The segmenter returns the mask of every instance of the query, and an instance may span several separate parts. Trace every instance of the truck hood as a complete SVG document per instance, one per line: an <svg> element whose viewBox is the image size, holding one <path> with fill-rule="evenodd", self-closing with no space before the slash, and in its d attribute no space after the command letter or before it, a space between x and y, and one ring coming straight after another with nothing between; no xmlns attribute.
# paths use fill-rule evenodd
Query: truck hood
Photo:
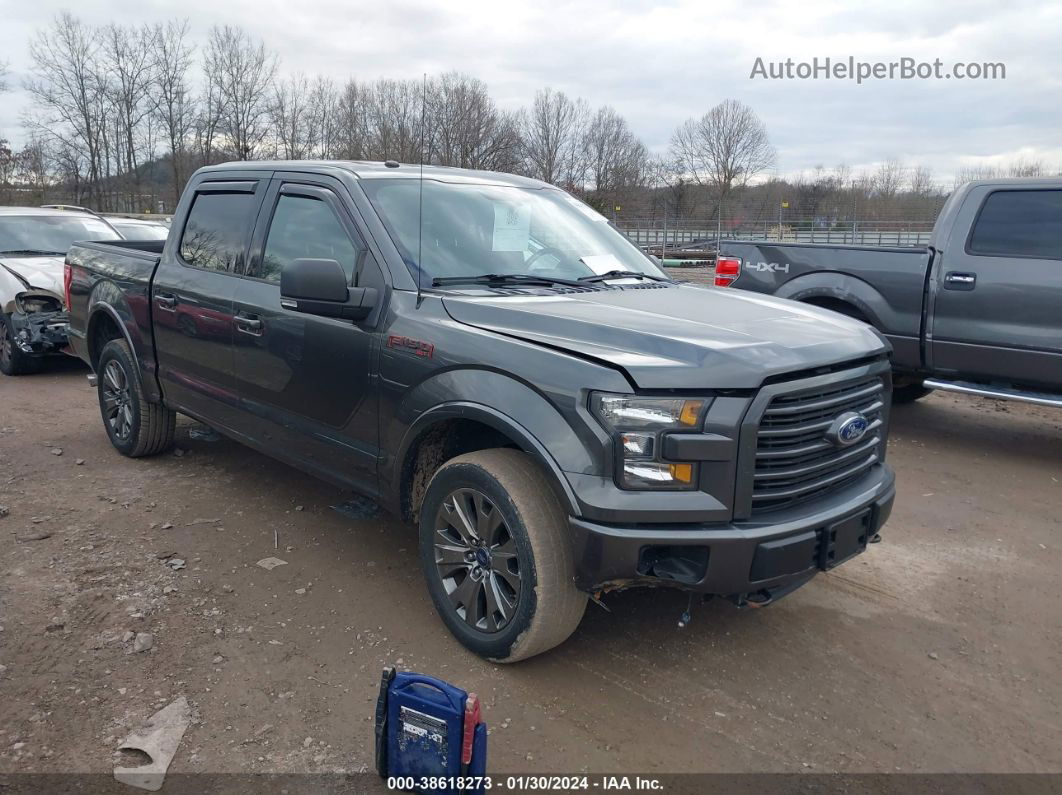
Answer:
<svg viewBox="0 0 1062 795"><path fill-rule="evenodd" d="M448 313L458 322L600 361L621 369L638 388L756 388L768 377L885 353L889 346L873 328L833 312L790 301L738 291L672 285L646 289L606 289L578 294L501 296L450 295L443 299Z"/></svg>
<svg viewBox="0 0 1062 795"><path fill-rule="evenodd" d="M61 297L64 293L63 279L64 273L64 256L37 256L33 257L9 256L0 258L0 267L13 276L22 284L21 289L36 288Z"/></svg>

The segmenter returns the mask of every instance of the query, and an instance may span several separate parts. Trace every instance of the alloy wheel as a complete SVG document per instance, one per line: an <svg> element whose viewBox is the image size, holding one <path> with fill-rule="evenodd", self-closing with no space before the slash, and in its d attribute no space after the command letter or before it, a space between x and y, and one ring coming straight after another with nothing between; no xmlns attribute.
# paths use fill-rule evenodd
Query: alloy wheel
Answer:
<svg viewBox="0 0 1062 795"><path fill-rule="evenodd" d="M450 493L443 501L436 515L433 543L436 566L452 609L471 629L490 634L503 630L514 617L521 597L523 582L515 540L499 508L483 493L471 488L461 488Z"/></svg>
<svg viewBox="0 0 1062 795"><path fill-rule="evenodd" d="M104 410L105 418L116 438L124 441L130 437L133 425L132 400L129 385L129 379L124 369L117 360L112 359L105 365L102 382Z"/></svg>

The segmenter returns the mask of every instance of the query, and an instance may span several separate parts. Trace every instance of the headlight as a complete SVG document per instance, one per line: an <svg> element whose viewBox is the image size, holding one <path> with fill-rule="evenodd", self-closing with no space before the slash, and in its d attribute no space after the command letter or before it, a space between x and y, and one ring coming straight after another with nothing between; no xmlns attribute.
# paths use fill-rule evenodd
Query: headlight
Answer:
<svg viewBox="0 0 1062 795"><path fill-rule="evenodd" d="M49 296L33 295L18 296L16 301L19 311L24 314L30 314L42 312L58 312L62 310L61 303L56 299Z"/></svg>
<svg viewBox="0 0 1062 795"><path fill-rule="evenodd" d="M638 489L691 489L695 487L697 470L696 465L689 463L674 463L661 460L661 434L666 431L697 431L701 426L705 411L711 400L706 398L648 398L598 393L592 393L590 403L591 411L614 436L617 452L617 481L623 488Z"/></svg>

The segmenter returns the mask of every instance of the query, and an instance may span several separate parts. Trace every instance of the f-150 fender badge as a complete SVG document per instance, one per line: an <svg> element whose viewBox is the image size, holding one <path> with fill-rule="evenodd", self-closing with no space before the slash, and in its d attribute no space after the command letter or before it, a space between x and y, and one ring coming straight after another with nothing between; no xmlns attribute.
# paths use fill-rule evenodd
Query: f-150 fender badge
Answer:
<svg viewBox="0 0 1062 795"><path fill-rule="evenodd" d="M790 263L762 262L747 262L745 265L746 270L761 272L775 272L788 274L790 271Z"/></svg>
<svg viewBox="0 0 1062 795"><path fill-rule="evenodd" d="M423 358L433 358L434 352L434 345L431 343L398 335L389 335L387 341L387 347L389 348L405 350Z"/></svg>

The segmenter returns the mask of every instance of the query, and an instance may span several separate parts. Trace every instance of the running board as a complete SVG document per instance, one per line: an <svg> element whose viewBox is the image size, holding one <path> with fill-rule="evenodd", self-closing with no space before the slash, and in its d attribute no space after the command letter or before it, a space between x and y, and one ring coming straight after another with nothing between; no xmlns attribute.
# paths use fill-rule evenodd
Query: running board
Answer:
<svg viewBox="0 0 1062 795"><path fill-rule="evenodd" d="M961 381L946 381L934 379L925 379L923 385L927 388L972 395L989 398L1014 401L1062 408L1062 395L1021 390L1009 387L991 387L973 382Z"/></svg>

